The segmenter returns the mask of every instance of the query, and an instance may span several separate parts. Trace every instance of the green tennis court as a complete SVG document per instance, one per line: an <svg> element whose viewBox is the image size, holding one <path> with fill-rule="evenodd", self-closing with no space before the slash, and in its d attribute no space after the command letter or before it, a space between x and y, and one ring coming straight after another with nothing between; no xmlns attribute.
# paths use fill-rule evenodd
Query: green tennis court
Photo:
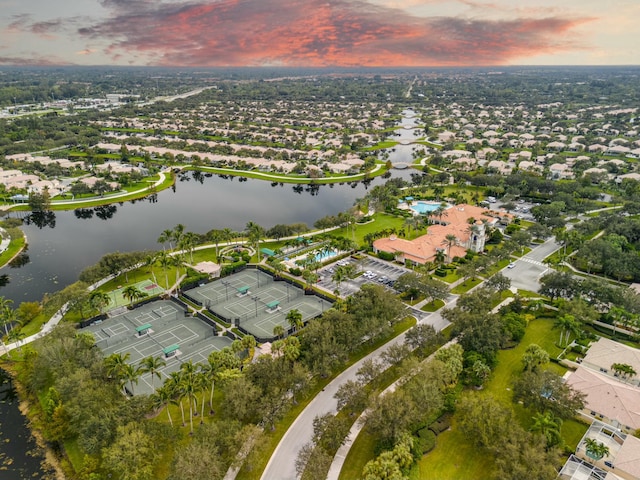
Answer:
<svg viewBox="0 0 640 480"><path fill-rule="evenodd" d="M122 286L108 293L109 297L109 304L107 308L109 310L122 306L124 306L133 303L122 294L129 285L126 286ZM140 291L146 295L138 300L148 297L158 295L164 292L164 289L149 279L144 280L131 285L135 287Z"/></svg>

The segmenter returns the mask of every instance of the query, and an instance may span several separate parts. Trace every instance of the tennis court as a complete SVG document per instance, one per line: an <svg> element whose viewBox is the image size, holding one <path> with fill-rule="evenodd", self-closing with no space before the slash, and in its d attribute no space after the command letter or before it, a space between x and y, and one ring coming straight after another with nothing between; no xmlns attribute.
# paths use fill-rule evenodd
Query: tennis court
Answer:
<svg viewBox="0 0 640 480"><path fill-rule="evenodd" d="M286 332L290 327L286 317L290 311L296 309L301 313L304 322L321 314L333 304L314 295L305 295L302 289L283 281L277 282L269 275L257 269L243 271L188 291L187 296L207 307L215 315L229 322L235 323L258 339L270 339L274 337L273 330L276 325L282 325Z"/></svg>
<svg viewBox="0 0 640 480"><path fill-rule="evenodd" d="M107 306L107 310L111 310L118 307L128 305L132 303L123 295L123 291L129 286L121 287L109 292L109 305ZM147 296L155 296L164 293L164 289L151 280L147 279L136 283L132 285Z"/></svg>
<svg viewBox="0 0 640 480"><path fill-rule="evenodd" d="M194 363L206 363L211 352L231 345L231 338L216 336L211 326L197 318L186 316L183 309L171 301L159 300L106 320L96 322L81 331L93 333L97 345L106 357L114 353L129 354L128 364L137 365L148 356L162 358L167 364L159 370L161 378L152 379L149 373L142 375L134 389L135 394L150 394L168 378L171 373L179 370L181 364L190 360Z"/></svg>

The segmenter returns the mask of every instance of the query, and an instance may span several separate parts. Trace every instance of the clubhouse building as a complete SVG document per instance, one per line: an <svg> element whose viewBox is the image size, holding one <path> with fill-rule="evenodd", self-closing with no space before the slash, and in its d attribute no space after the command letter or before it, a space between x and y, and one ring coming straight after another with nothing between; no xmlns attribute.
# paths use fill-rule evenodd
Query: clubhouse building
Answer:
<svg viewBox="0 0 640 480"><path fill-rule="evenodd" d="M464 256L467 250L480 253L484 250L487 234L487 227L495 226L500 223L508 223L511 219L510 215L467 204L459 204L446 209L433 225L429 226L427 233L413 240L406 240L393 235L389 237L378 239L373 242L374 253L383 252L393 254L398 262L406 264L423 264L434 261L438 252L443 251L451 258ZM455 243L449 245L448 235L455 235Z"/></svg>

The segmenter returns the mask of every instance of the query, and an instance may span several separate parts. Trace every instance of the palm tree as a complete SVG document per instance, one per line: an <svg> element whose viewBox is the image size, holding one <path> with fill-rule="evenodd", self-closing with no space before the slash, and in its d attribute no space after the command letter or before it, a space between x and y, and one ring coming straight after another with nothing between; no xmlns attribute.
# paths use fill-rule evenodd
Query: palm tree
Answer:
<svg viewBox="0 0 640 480"><path fill-rule="evenodd" d="M436 264L440 265L445 262L446 257L445 253L443 249L437 249L435 255L435 260Z"/></svg>
<svg viewBox="0 0 640 480"><path fill-rule="evenodd" d="M114 353L110 355L104 359L104 364L106 372L108 377L119 381L123 378L125 365L127 365L127 362L130 357L130 353L126 352L128 353L123 354L119 353Z"/></svg>
<svg viewBox="0 0 640 480"><path fill-rule="evenodd" d="M13 320L12 315L13 310L11 308L13 301L9 299L5 299L4 297L0 297L0 321L4 327L5 333L8 337L9 332L9 328L11 325Z"/></svg>
<svg viewBox="0 0 640 480"><path fill-rule="evenodd" d="M164 271L165 275L165 283L166 287L164 287L168 290L169 289L168 276L168 271L167 273L168 268L171 264L172 260L171 259L165 252L161 252L159 256L158 260Z"/></svg>
<svg viewBox="0 0 640 480"><path fill-rule="evenodd" d="M597 460L599 460L608 455L609 455L610 451L608 447L603 443L591 438L586 438L584 444L587 455Z"/></svg>
<svg viewBox="0 0 640 480"><path fill-rule="evenodd" d="M249 243L255 245L258 257L258 263L260 263L260 241L264 236L265 232L263 227L256 223L251 221L249 221L246 226L247 236Z"/></svg>
<svg viewBox="0 0 640 480"><path fill-rule="evenodd" d="M166 361L160 357L149 356L144 358L140 361L140 365L142 368L141 373L150 373L151 379L152 389L155 390L154 381L154 377L157 376L157 378L161 379L161 375L159 370L166 366Z"/></svg>
<svg viewBox="0 0 640 480"><path fill-rule="evenodd" d="M171 264L176 267L176 288L178 288L178 284L180 273L180 266L181 268L183 262L181 256L177 254L170 257Z"/></svg>
<svg viewBox="0 0 640 480"><path fill-rule="evenodd" d="M171 251L172 247L171 243L173 232L169 229L165 229L161 234L157 241L163 245L163 251L165 251L165 244L168 243Z"/></svg>
<svg viewBox="0 0 640 480"><path fill-rule="evenodd" d="M182 371L176 372L171 372L168 379L164 382L163 388L167 387L171 394L171 398L174 399L175 403L179 404L181 412L182 422L183 427L186 425L185 418L184 406L182 401L185 396L182 386L181 379L182 381Z"/></svg>
<svg viewBox="0 0 640 480"><path fill-rule="evenodd" d="M284 335L284 327L281 325L275 325L273 329L273 335L279 339Z"/></svg>
<svg viewBox="0 0 640 480"><path fill-rule="evenodd" d="M197 239L197 235L192 232L186 232L181 236L179 247L190 254L190 263L193 264L193 252L195 248Z"/></svg>
<svg viewBox="0 0 640 480"><path fill-rule="evenodd" d="M222 241L228 243L235 237L235 233L229 228L224 228L222 231Z"/></svg>
<svg viewBox="0 0 640 480"><path fill-rule="evenodd" d="M156 260L156 255L154 254L149 254L145 257L144 261L144 265L150 269L148 270L152 275L153 277L153 265L155 264Z"/></svg>
<svg viewBox="0 0 640 480"><path fill-rule="evenodd" d="M131 389L131 394L135 396L134 389L134 384L138 384L139 378L141 374L142 370L141 370L140 366L135 366L131 364L126 364L122 367L123 381L123 391L126 380L130 383Z"/></svg>
<svg viewBox="0 0 640 480"><path fill-rule="evenodd" d="M8 338L13 330L14 324L16 321L16 315L14 310L8 305L5 305L0 312L0 320L4 326L5 334Z"/></svg>
<svg viewBox="0 0 640 480"><path fill-rule="evenodd" d="M560 347L564 346L568 343L571 333L577 334L579 332L580 328L579 322L575 318L573 315L569 314L557 317L554 326L560 328L561 330L559 342ZM566 340L564 339L566 334Z"/></svg>
<svg viewBox="0 0 640 480"><path fill-rule="evenodd" d="M274 269L276 277L280 278L281 274L286 270L286 267L283 262L277 259L273 258L269 262L270 267Z"/></svg>
<svg viewBox="0 0 640 480"><path fill-rule="evenodd" d="M336 283L337 287L337 289L338 293L342 282L348 279L348 278L345 271L342 266L338 266L335 270L332 276L332 280Z"/></svg>
<svg viewBox="0 0 640 480"><path fill-rule="evenodd" d="M123 297L127 299L129 303L133 303L138 300L147 296L147 293L141 291L134 285L129 285L123 289L122 293Z"/></svg>
<svg viewBox="0 0 640 480"><path fill-rule="evenodd" d="M25 334L21 331L15 328L12 328L7 336L7 338L8 342L17 344L19 352L21 352L21 340L25 338ZM15 320L15 315L14 318Z"/></svg>
<svg viewBox="0 0 640 480"><path fill-rule="evenodd" d="M164 407L166 407L168 418L171 426L173 427L173 423L169 407L169 403L172 403L172 391L166 386L162 386L164 387L158 389L153 396L154 409L158 410Z"/></svg>
<svg viewBox="0 0 640 480"><path fill-rule="evenodd" d="M559 444L563 440L560 431L562 424L562 419L555 417L552 412L546 412L542 413L538 413L533 417L534 423L531 429L534 432L542 434L545 437L547 449Z"/></svg>
<svg viewBox="0 0 640 480"><path fill-rule="evenodd" d="M457 237L453 234L447 234L445 237L444 242L443 240L442 245L447 247L447 250L448 262L451 262L451 247L457 243Z"/></svg>
<svg viewBox="0 0 640 480"><path fill-rule="evenodd" d="M94 290L89 297L89 304L98 311L103 314L105 309L111 302L111 298L107 292L103 292L99 290Z"/></svg>
<svg viewBox="0 0 640 480"><path fill-rule="evenodd" d="M185 227L183 224L177 224L171 232L171 236L170 238L175 242L176 246L178 245L184 233Z"/></svg>
<svg viewBox="0 0 640 480"><path fill-rule="evenodd" d="M286 314L286 319L290 325L294 332L303 326L303 317L301 312L297 309L292 309Z"/></svg>
<svg viewBox="0 0 640 480"><path fill-rule="evenodd" d="M180 368L180 382L181 390L186 398L188 399L189 406L190 428L190 433L193 434L193 411L197 401L196 394L198 390L199 384L197 377L197 366L190 360L182 364Z"/></svg>
<svg viewBox="0 0 640 480"><path fill-rule="evenodd" d="M220 230L214 229L207 233L208 240L215 244L216 248L216 257L215 255L216 260L216 262L219 256L219 252L218 247L220 242L223 241L223 232Z"/></svg>
<svg viewBox="0 0 640 480"><path fill-rule="evenodd" d="M295 362L298 358L301 352L300 347L300 341L296 336L291 336L284 340L283 353L283 357L291 363Z"/></svg>

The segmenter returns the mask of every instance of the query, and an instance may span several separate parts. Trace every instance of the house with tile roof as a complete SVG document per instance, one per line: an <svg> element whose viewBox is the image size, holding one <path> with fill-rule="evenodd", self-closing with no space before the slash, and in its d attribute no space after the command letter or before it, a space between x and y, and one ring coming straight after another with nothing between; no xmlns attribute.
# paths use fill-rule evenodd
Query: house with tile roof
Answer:
<svg viewBox="0 0 640 480"><path fill-rule="evenodd" d="M571 456L560 472L558 478L565 480L619 480L640 480L640 439L622 432L605 423L598 421L594 421L582 438L577 447L575 455ZM600 458L595 457L587 448L587 439L591 439L608 447L609 453Z"/></svg>
<svg viewBox="0 0 640 480"><path fill-rule="evenodd" d="M582 412L585 416L605 422L627 433L631 433L640 428L640 389L636 386L622 382L604 372L597 372L581 365L577 370L569 374L566 379L566 383L576 390L585 394L585 407Z"/></svg>

